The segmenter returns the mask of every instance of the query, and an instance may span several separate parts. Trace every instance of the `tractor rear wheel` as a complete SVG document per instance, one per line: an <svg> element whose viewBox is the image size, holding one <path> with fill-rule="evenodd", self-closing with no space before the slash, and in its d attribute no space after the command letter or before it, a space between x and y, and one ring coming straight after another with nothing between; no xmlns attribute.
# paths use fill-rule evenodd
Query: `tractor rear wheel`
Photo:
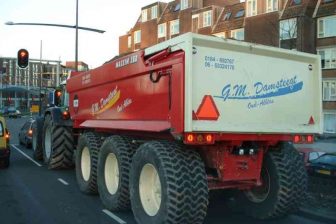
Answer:
<svg viewBox="0 0 336 224"><path fill-rule="evenodd" d="M71 128L62 126L55 126L52 120L51 115L46 115L44 124L43 129L43 157L44 161L48 166L49 169L60 169L69 168L73 167L73 150L74 144L72 135Z"/></svg>
<svg viewBox="0 0 336 224"><path fill-rule="evenodd" d="M307 177L302 158L294 147L287 143L282 143L277 149L269 151L264 158L262 170L261 172L262 186L257 187L243 192L238 195L237 206L242 206L243 211L248 215L260 219L267 219L283 217L289 214L294 213L298 210L300 205L304 201L307 188Z"/></svg>

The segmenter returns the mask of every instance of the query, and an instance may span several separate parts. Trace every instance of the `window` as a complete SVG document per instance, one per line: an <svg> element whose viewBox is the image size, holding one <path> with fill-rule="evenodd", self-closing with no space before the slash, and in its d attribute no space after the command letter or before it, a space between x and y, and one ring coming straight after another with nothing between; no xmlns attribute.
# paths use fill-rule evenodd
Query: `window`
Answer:
<svg viewBox="0 0 336 224"><path fill-rule="evenodd" d="M247 14L248 18L249 16L253 16L257 14L257 0L247 0Z"/></svg>
<svg viewBox="0 0 336 224"><path fill-rule="evenodd" d="M245 10L243 9L241 10L240 10L236 13L235 18L238 18L244 16L245 12Z"/></svg>
<svg viewBox="0 0 336 224"><path fill-rule="evenodd" d="M185 10L184 9L188 8L188 0L181 0L181 10Z"/></svg>
<svg viewBox="0 0 336 224"><path fill-rule="evenodd" d="M225 21L229 20L232 14L231 12L228 12L224 15L223 20Z"/></svg>
<svg viewBox="0 0 336 224"><path fill-rule="evenodd" d="M301 0L291 0L290 6L291 4L291 6L296 5L300 5L301 4Z"/></svg>
<svg viewBox="0 0 336 224"><path fill-rule="evenodd" d="M135 31L134 34L134 44L137 44L141 42L141 30L137 30L139 31Z"/></svg>
<svg viewBox="0 0 336 224"><path fill-rule="evenodd" d="M321 57L321 65L322 69L335 69L336 67L336 47L332 48L330 48L318 49L317 52Z"/></svg>
<svg viewBox="0 0 336 224"><path fill-rule="evenodd" d="M131 48L132 44L132 37L130 36L128 36L128 48Z"/></svg>
<svg viewBox="0 0 336 224"><path fill-rule="evenodd" d="M158 38L166 37L166 23L161 23L163 24L159 24L158 27Z"/></svg>
<svg viewBox="0 0 336 224"><path fill-rule="evenodd" d="M330 3L334 1L335 0L323 0L323 3Z"/></svg>
<svg viewBox="0 0 336 224"><path fill-rule="evenodd" d="M325 112L324 115L324 132L327 133L336 133L336 112Z"/></svg>
<svg viewBox="0 0 336 224"><path fill-rule="evenodd" d="M329 81L323 81L323 101L336 101L336 80L330 81L332 80L327 80Z"/></svg>
<svg viewBox="0 0 336 224"><path fill-rule="evenodd" d="M266 11L269 12L277 11L278 9L278 0L267 0L267 6Z"/></svg>
<svg viewBox="0 0 336 224"><path fill-rule="evenodd" d="M4 130L2 122L0 122L0 135L1 137L4 136Z"/></svg>
<svg viewBox="0 0 336 224"><path fill-rule="evenodd" d="M151 19L156 19L157 17L157 5L156 5L152 7L151 10Z"/></svg>
<svg viewBox="0 0 336 224"><path fill-rule="evenodd" d="M291 18L293 19L289 19L280 21L280 32L279 30L280 36L280 40L282 40L293 39L297 37L297 22L296 18Z"/></svg>
<svg viewBox="0 0 336 224"><path fill-rule="evenodd" d="M175 35L179 33L179 20L172 20L174 21L170 21L170 33L171 37L173 35Z"/></svg>
<svg viewBox="0 0 336 224"><path fill-rule="evenodd" d="M322 38L336 36L336 16L330 16L328 17L319 18L318 20L318 38Z"/></svg>
<svg viewBox="0 0 336 224"><path fill-rule="evenodd" d="M238 40L244 40L244 28L242 28L240 29L232 30L231 33L231 38Z"/></svg>
<svg viewBox="0 0 336 224"><path fill-rule="evenodd" d="M142 22L146 22L147 20L147 9L143 9L145 10L142 10L142 16L141 19L142 17Z"/></svg>
<svg viewBox="0 0 336 224"><path fill-rule="evenodd" d="M179 11L181 7L180 4L177 4L174 9L173 11L175 12Z"/></svg>
<svg viewBox="0 0 336 224"><path fill-rule="evenodd" d="M203 27L211 26L212 24L212 11L207 11L203 13Z"/></svg>

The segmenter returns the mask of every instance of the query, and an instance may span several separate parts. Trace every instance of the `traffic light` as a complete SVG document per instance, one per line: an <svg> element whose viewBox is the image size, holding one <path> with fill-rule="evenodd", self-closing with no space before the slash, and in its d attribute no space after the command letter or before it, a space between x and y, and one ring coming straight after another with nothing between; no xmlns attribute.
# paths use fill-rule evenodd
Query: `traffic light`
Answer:
<svg viewBox="0 0 336 224"><path fill-rule="evenodd" d="M62 100L62 91L60 90L55 90L54 95L54 105L57 106L61 106Z"/></svg>
<svg viewBox="0 0 336 224"><path fill-rule="evenodd" d="M29 52L25 49L20 49L18 52L17 59L17 63L19 68L26 68L28 66L29 60Z"/></svg>

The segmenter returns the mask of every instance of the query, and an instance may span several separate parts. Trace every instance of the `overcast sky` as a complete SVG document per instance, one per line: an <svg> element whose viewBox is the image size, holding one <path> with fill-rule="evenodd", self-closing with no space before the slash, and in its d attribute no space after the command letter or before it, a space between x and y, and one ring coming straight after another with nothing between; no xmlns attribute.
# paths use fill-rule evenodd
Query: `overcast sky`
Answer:
<svg viewBox="0 0 336 224"><path fill-rule="evenodd" d="M75 61L75 30L73 29L38 26L12 26L4 25L6 21L20 22L66 24L64 25L75 25L75 16L76 0L0 0L0 57L16 57L17 51L21 48L26 48L30 53L30 58L40 59L40 40L43 44L42 51L43 59L56 60L61 60L64 65L66 61ZM135 23L141 12L141 7L157 2L153 0L79 0L79 26L87 27L105 30L107 32L102 34L84 31L79 31L79 61L83 61L88 64L92 68L99 66L116 55L118 54L119 36L124 35ZM166 0L160 0L163 2L170 2Z"/></svg>

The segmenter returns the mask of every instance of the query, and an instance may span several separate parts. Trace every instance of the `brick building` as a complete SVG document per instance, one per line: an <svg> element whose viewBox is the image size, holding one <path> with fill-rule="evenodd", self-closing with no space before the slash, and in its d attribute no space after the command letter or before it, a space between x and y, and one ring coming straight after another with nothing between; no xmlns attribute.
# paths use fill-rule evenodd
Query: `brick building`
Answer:
<svg viewBox="0 0 336 224"><path fill-rule="evenodd" d="M324 133L336 134L336 0L247 0L243 2L236 0L174 0L168 3L157 2L143 7L136 23L127 33L119 38L119 53L124 54L139 50L187 32L218 36L222 38L231 38L239 40L317 54L321 55L323 86Z"/></svg>

